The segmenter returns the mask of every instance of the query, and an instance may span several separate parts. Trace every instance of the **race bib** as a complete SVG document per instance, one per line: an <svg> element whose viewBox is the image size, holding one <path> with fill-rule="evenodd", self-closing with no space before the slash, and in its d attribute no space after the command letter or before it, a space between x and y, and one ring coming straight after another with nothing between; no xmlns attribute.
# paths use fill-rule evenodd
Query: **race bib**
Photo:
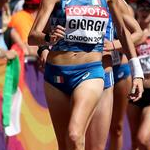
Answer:
<svg viewBox="0 0 150 150"><path fill-rule="evenodd" d="M102 43L103 41L104 35L105 35L108 22L109 18L109 15L106 9L102 7L92 5L94 6L72 6L66 7L66 30L65 41L76 42L93 44Z"/></svg>
<svg viewBox="0 0 150 150"><path fill-rule="evenodd" d="M112 54L112 58L113 66L118 65L121 63L120 56L118 51L114 51L110 54Z"/></svg>
<svg viewBox="0 0 150 150"><path fill-rule="evenodd" d="M150 55L142 55L144 56L140 56L138 57L140 61L142 68L144 74L149 74L150 72Z"/></svg>

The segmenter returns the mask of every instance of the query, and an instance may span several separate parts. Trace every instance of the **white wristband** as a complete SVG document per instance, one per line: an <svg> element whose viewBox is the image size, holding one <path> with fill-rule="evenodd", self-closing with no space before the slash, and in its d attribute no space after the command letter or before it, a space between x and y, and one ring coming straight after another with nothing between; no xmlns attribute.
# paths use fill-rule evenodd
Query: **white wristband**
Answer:
<svg viewBox="0 0 150 150"><path fill-rule="evenodd" d="M129 64L131 69L131 74L134 80L135 77L136 78L140 78L144 79L144 76L142 68L140 63L139 58L135 57L129 60Z"/></svg>

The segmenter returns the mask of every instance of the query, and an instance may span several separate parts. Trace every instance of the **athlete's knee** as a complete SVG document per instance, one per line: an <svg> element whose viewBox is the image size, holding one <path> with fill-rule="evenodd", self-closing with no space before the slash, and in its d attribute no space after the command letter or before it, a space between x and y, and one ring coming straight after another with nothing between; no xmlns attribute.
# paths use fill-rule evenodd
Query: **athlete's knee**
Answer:
<svg viewBox="0 0 150 150"><path fill-rule="evenodd" d="M145 133L144 135L144 132L140 134L137 136L137 141L139 146L150 147L150 140L149 135Z"/></svg>
<svg viewBox="0 0 150 150"><path fill-rule="evenodd" d="M105 150L105 145L101 144L97 144L99 145L95 145L89 150Z"/></svg>
<svg viewBox="0 0 150 150"><path fill-rule="evenodd" d="M123 126L120 122L120 124L113 125L111 128L111 135L115 136L119 136L117 137L122 136L123 132Z"/></svg>
<svg viewBox="0 0 150 150"><path fill-rule="evenodd" d="M83 133L80 132L76 129L71 129L73 130L69 130L68 135L68 140L72 146L76 148L76 149L80 149L81 148L82 150L82 146L83 148L85 144L84 140L84 136Z"/></svg>

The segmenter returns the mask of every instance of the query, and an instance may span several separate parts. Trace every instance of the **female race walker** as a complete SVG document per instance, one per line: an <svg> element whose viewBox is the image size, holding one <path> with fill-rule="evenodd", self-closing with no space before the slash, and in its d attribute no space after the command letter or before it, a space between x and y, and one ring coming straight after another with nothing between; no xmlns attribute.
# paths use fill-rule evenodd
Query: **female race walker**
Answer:
<svg viewBox="0 0 150 150"><path fill-rule="evenodd" d="M103 65L105 69L105 88L102 94L101 100L100 100L87 130L86 139L86 150L100 150L104 149L106 144L107 138L103 137L107 137L111 121L110 140L109 144L110 142L109 150L121 150L123 141L122 134L123 122L123 118L125 111L125 105L128 101L127 100L127 96L129 93L131 89L130 88L130 78L132 77L127 78L129 74L130 66L124 63L125 61L125 55L124 55L120 52L120 54L118 53L121 51L122 46L119 40L113 40L114 36L114 27L112 22L111 17L110 17L106 32L104 45L103 60ZM121 13L126 15L125 19L124 20L126 26L130 31L132 34L131 33L131 37L135 45L141 39L142 35L142 31L137 22L129 13L128 6L125 2L124 0L119 0L118 7L120 9ZM113 73L115 78L114 95L114 103L113 100L113 84L109 84L107 83L112 83L111 80L114 77L108 75L112 69L111 55L108 54L108 50L112 52L113 61L116 65L117 64L115 69ZM112 109L113 107L113 116L112 121L111 123ZM116 83L116 76L119 76L117 81L120 81ZM119 63L124 62L123 66ZM123 86L127 83L128 87ZM120 71L122 74L122 76L120 76ZM120 59L120 55L123 56ZM103 103L100 102L103 101ZM114 49L115 46L115 51ZM120 61L117 60L122 60Z"/></svg>
<svg viewBox="0 0 150 150"><path fill-rule="evenodd" d="M131 89L131 83L132 85L130 67L128 63L128 61L125 55L124 55L120 52L116 51L118 50L120 51L122 47L119 41L117 39L113 41L113 46L114 44L115 51L112 52L113 63L114 83L114 95L113 112L111 125L110 132L110 150L121 150L123 145L123 129L124 115L125 115L128 102L128 100L127 96ZM129 27L129 29L132 34L131 35L132 40L135 45L137 45L141 39L143 34L141 29L138 23L134 18L134 15L131 9L128 4L126 4L124 0L120 0L119 3L119 7L121 10L121 12L129 16L127 17L126 15L126 20L125 22L128 29ZM109 43L109 45L107 41L107 45L110 46L106 49L111 49L113 48L112 43ZM124 85L128 85L129 86L124 86Z"/></svg>
<svg viewBox="0 0 150 150"><path fill-rule="evenodd" d="M131 131L132 146L132 150L150 150L150 1L148 0L139 0L138 2L136 14L137 15L137 19L142 29L144 34L144 38L141 42L141 44L137 46L137 52L139 56L140 62L141 62L145 78L144 81L144 91L142 97L139 101L132 103L134 102L129 103L128 111L129 123Z"/></svg>
<svg viewBox="0 0 150 150"><path fill-rule="evenodd" d="M59 150L85 150L85 133L103 91L104 85L104 71L101 63L103 46L103 38L105 34L109 16L108 12L103 5L103 1L97 1L87 0L89 1L73 0L64 1L56 0L43 0L40 7L39 11L29 35L29 44L34 45L43 45L47 44L49 45L53 44L52 48L48 55L45 70L45 91L48 105L57 139L59 148ZM119 37L128 54L128 58L136 57L136 55L133 44L128 31L124 25L122 16L120 14L114 1L110 1L108 4L110 5L110 9L113 15L118 31ZM137 78L133 80L134 84L130 98L136 101L141 95L143 90L142 87L143 83L141 78L143 74L138 70L133 67L134 71L134 77ZM50 15L51 15L51 35L43 33L43 31ZM130 60L131 64L133 65L139 61L135 58Z"/></svg>

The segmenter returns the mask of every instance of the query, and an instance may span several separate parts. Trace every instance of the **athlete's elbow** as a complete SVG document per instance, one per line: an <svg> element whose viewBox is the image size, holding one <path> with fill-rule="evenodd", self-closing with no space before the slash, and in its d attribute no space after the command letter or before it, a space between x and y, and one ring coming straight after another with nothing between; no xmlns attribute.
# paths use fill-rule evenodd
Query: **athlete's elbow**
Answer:
<svg viewBox="0 0 150 150"><path fill-rule="evenodd" d="M35 39L34 41L35 37L35 34L30 32L28 36L28 44L32 46L33 45L35 45Z"/></svg>
<svg viewBox="0 0 150 150"><path fill-rule="evenodd" d="M118 30L117 34L120 40L120 41L124 41L124 38L126 38L130 35L127 33L129 33L127 29L128 28L126 28L122 26L123 27L118 28Z"/></svg>
<svg viewBox="0 0 150 150"><path fill-rule="evenodd" d="M134 44L137 45L141 43L139 42L143 39L144 35L143 31L142 30L138 32L138 39L136 43Z"/></svg>

